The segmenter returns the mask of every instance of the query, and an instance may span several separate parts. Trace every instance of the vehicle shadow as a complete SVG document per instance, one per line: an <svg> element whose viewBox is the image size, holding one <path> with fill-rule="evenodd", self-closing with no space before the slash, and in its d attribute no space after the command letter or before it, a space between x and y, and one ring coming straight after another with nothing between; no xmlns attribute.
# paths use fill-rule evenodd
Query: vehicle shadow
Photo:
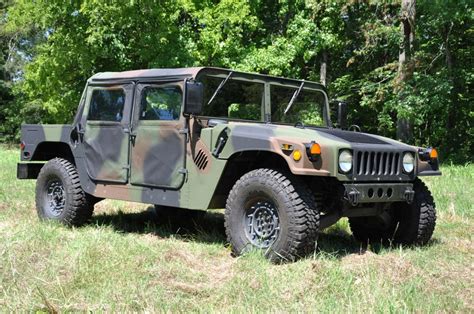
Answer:
<svg viewBox="0 0 474 314"><path fill-rule="evenodd" d="M226 243L226 238L224 226L224 214L217 212L208 212L197 210L181 209L177 208L158 212L157 213L152 205L142 212L132 213L126 213L120 212L112 214L100 214L92 217L92 224L100 226L111 226L116 232L146 234L153 234L158 237L165 238L176 237L184 240L203 243L225 245ZM351 254L362 254L369 250L373 253L378 253L387 248L387 246L375 243L368 246L357 241L342 226L336 225L323 231L319 236L316 248L313 252L308 253L308 256L321 254L328 255L338 259ZM432 245L436 243L436 239L427 244Z"/></svg>
<svg viewBox="0 0 474 314"><path fill-rule="evenodd" d="M156 212L153 206L149 206L145 211L132 213L128 213L120 212L112 214L107 213L95 215L91 218L91 223L100 226L111 226L116 232L146 234L153 234L162 238L176 237L197 242L208 243L216 243L224 245L226 239L224 225L224 217L222 213L183 209L177 208Z"/></svg>

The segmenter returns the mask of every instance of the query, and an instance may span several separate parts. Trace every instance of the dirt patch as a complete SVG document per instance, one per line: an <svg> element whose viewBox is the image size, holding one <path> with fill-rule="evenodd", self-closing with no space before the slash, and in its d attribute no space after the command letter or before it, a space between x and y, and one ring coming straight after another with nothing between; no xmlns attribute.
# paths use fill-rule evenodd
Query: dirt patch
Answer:
<svg viewBox="0 0 474 314"><path fill-rule="evenodd" d="M7 204L1 204L0 202L0 211L4 211L7 210L10 206L5 205Z"/></svg>
<svg viewBox="0 0 474 314"><path fill-rule="evenodd" d="M376 254L370 251L367 251L361 254L351 254L342 258L342 267L343 269L357 274L359 282L364 277L371 272L377 272L378 276L384 280L396 284L400 284L420 274L420 270L416 267L406 258L397 254L392 253L381 255Z"/></svg>
<svg viewBox="0 0 474 314"><path fill-rule="evenodd" d="M235 259L230 258L227 254L220 256L213 256L210 258L202 254L192 253L186 250L179 250L173 249L164 254L164 260L169 263L184 265L188 272L197 278L200 281L192 283L189 280L185 281L175 274L170 271L166 271L160 279L161 285L170 287L167 289L171 294L178 290L187 294L205 296L212 290L218 289L231 279L234 275L235 271L234 269Z"/></svg>
<svg viewBox="0 0 474 314"><path fill-rule="evenodd" d="M466 312L474 313L474 261L472 261L465 267L460 267L459 264L450 263L445 261L439 263L436 268L426 273L425 277L430 288L434 293L442 295L445 294L450 294L454 295L463 303L463 307L468 310Z"/></svg>
<svg viewBox="0 0 474 314"><path fill-rule="evenodd" d="M470 256L474 256L474 244L472 240L457 238L453 239L449 239L451 240L445 242L448 246L453 248L460 252L470 254Z"/></svg>

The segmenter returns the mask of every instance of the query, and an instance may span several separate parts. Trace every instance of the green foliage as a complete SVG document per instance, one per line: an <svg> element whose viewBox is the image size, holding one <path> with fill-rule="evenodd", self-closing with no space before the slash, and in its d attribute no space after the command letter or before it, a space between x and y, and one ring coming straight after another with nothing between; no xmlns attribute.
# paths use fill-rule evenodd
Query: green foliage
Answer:
<svg viewBox="0 0 474 314"><path fill-rule="evenodd" d="M256 121L260 121L262 120L261 115L261 105L259 104L244 104L232 103L228 108L228 117L231 118L250 120Z"/></svg>
<svg viewBox="0 0 474 314"><path fill-rule="evenodd" d="M351 123L360 125L363 130L391 137L396 137L397 119L408 118L413 124L414 138L412 144L438 146L444 158L459 162L473 161L474 152L472 86L474 76L472 60L473 9L472 1L419 1L416 5L415 46L410 65L414 73L403 82L397 82L398 57L402 40L400 29L400 1L395 1L297 0L269 1L222 0L136 1L115 2L103 1L39 1L17 0L8 7L8 14L2 14L3 38L14 39L13 62L9 60L11 76L7 94L11 95L11 84L16 100L0 110L1 129L11 135L27 118L35 122L63 123L71 121L85 82L92 73L156 67L218 66L319 81L322 61L327 62L327 79L329 91L333 98L345 99L350 105L349 115ZM1 94L5 94L5 84L0 84ZM5 52L5 40L0 42Z"/></svg>

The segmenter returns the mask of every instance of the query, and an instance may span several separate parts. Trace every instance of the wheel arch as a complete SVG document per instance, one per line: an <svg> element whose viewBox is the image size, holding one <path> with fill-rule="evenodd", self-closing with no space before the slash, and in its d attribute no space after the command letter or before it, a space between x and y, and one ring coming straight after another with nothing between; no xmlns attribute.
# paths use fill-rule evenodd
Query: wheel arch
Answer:
<svg viewBox="0 0 474 314"><path fill-rule="evenodd" d="M38 144L29 161L48 161L54 158L62 158L67 160L75 165L75 159L71 149L70 145L64 142L47 141L43 141Z"/></svg>
<svg viewBox="0 0 474 314"><path fill-rule="evenodd" d="M230 156L218 182L216 190L214 192L209 205L209 209L224 208L228 194L235 183L241 176L250 171L260 168L266 168L279 169L290 173L290 168L286 160L280 155L272 151L260 150L248 150L246 151L242 151L236 152Z"/></svg>

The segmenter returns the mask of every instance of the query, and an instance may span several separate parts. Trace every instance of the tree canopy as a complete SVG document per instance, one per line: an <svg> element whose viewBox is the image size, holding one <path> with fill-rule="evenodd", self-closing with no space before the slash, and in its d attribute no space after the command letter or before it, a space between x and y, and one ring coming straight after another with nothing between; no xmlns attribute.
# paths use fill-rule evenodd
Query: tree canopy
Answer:
<svg viewBox="0 0 474 314"><path fill-rule="evenodd" d="M474 152L474 111L471 91L474 74L472 61L473 15L472 1L465 0L407 1L413 4L413 18L408 20L401 1L305 0L184 0L76 1L14 0L0 5L0 130L8 140L17 136L19 123L25 122L70 123L87 78L99 71L118 71L142 68L200 66L217 66L324 82L332 98L344 99L349 103L350 123L360 125L363 130L396 138L398 122L403 119L409 122L411 136L405 140L412 144L440 147L444 158L461 162L472 161ZM405 51L404 25L409 25L413 34L408 58L401 65L400 54Z"/></svg>

